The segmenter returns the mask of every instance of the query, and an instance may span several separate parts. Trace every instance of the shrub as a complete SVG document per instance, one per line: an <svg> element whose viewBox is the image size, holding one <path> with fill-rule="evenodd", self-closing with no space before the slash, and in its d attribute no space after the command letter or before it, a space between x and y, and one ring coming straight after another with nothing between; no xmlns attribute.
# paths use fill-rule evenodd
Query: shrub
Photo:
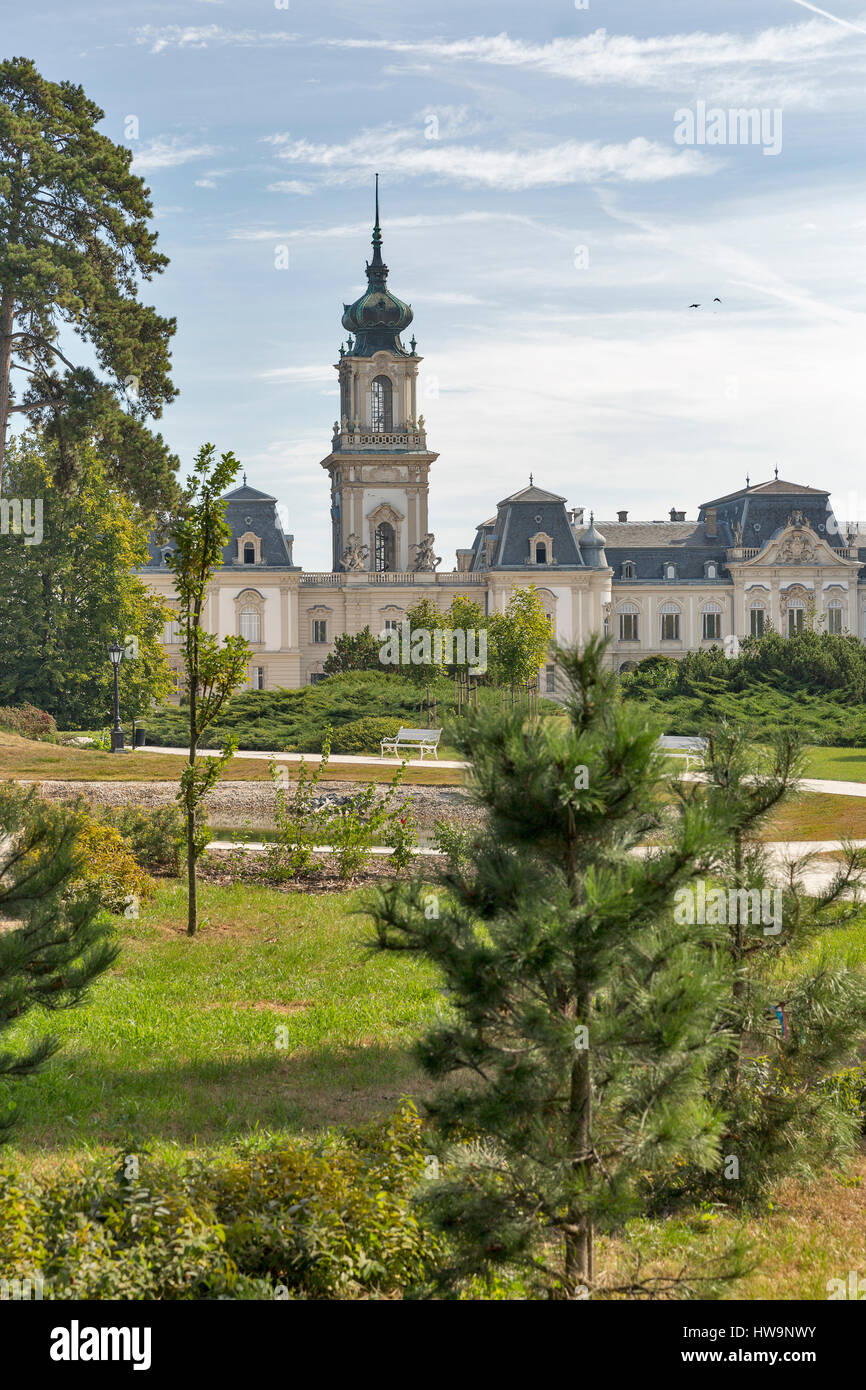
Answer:
<svg viewBox="0 0 866 1390"><path fill-rule="evenodd" d="M194 1160L182 1171L150 1160L146 1154L122 1153L113 1165L102 1162L74 1175L59 1173L28 1180L9 1169L0 1170L0 1267L7 1278L43 1275L45 1299L188 1300L205 1298L260 1299L279 1297L333 1299L395 1295L424 1285L440 1246L413 1209L412 1198L425 1173L425 1157L420 1120L413 1106L406 1103L393 1119L329 1139L312 1149L296 1141L246 1147L229 1160Z"/></svg>
<svg viewBox="0 0 866 1390"><path fill-rule="evenodd" d="M139 865L150 872L179 875L183 866L184 846L184 821L179 806L174 803L149 809L136 805L100 809L99 818L117 830Z"/></svg>
<svg viewBox="0 0 866 1390"><path fill-rule="evenodd" d="M87 818L78 836L78 848L82 856L82 873L72 885L72 891L94 889L98 893L100 904L112 913L124 913L135 900L144 900L152 894L153 884L148 874L142 869L117 829L96 819Z"/></svg>
<svg viewBox="0 0 866 1390"><path fill-rule="evenodd" d="M0 707L0 729L17 734L24 738L40 741L56 742L57 728L54 717L29 703L18 707Z"/></svg>
<svg viewBox="0 0 866 1390"><path fill-rule="evenodd" d="M404 722L398 718L390 717L365 717L354 720L335 729L332 735L331 744L331 753L358 754L370 752L379 753L382 739L395 738Z"/></svg>

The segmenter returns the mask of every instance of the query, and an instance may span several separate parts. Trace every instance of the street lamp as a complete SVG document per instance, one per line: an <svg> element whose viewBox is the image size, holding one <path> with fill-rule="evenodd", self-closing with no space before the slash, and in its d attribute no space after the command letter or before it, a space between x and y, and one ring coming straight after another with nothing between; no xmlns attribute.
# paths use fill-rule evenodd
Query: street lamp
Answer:
<svg viewBox="0 0 866 1390"><path fill-rule="evenodd" d="M113 666L114 688L114 726L111 732L111 752L113 753L125 751L123 730L120 725L119 686L119 668L125 652L116 639L108 650L109 657Z"/></svg>

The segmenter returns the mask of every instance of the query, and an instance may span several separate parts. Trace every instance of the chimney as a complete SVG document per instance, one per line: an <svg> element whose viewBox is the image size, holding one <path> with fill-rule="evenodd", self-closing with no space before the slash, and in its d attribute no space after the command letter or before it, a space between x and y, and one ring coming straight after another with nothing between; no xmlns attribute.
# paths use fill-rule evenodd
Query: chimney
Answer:
<svg viewBox="0 0 866 1390"><path fill-rule="evenodd" d="M705 533L708 538L716 538L717 534L717 512L716 508L707 508L705 515Z"/></svg>
<svg viewBox="0 0 866 1390"><path fill-rule="evenodd" d="M685 521L686 517L685 511L679 511L672 508L669 513L670 521L673 522L678 522Z"/></svg>
<svg viewBox="0 0 866 1390"><path fill-rule="evenodd" d="M584 513L585 509L582 507L579 508L575 507L569 513L571 524L574 526L582 525L584 522Z"/></svg>
<svg viewBox="0 0 866 1390"><path fill-rule="evenodd" d="M626 523L628 519L628 514L627 510L620 510L617 514L619 523Z"/></svg>

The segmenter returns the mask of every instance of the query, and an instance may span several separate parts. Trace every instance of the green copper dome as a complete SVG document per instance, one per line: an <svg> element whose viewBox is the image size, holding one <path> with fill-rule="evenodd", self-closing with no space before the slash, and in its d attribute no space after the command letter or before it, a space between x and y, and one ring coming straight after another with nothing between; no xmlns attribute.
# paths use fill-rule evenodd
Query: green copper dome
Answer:
<svg viewBox="0 0 866 1390"><path fill-rule="evenodd" d="M352 355L365 357L383 349L399 355L409 356L399 339L399 334L406 329L413 320L412 308L401 301L387 289L388 266L382 261L381 248L382 238L379 219L378 190L378 174L376 180L376 214L372 239L373 257L366 267L368 286L363 295L351 305L345 305L341 323L355 338Z"/></svg>

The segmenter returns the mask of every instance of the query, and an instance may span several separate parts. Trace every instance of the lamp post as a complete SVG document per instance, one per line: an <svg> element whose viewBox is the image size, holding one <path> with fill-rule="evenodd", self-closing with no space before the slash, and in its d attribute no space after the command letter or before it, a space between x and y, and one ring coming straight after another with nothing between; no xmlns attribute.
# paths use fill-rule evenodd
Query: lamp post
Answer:
<svg viewBox="0 0 866 1390"><path fill-rule="evenodd" d="M113 667L114 687L114 726L111 732L111 752L113 753L125 751L123 730L120 725L119 686L119 668L125 651L115 639L108 652Z"/></svg>

